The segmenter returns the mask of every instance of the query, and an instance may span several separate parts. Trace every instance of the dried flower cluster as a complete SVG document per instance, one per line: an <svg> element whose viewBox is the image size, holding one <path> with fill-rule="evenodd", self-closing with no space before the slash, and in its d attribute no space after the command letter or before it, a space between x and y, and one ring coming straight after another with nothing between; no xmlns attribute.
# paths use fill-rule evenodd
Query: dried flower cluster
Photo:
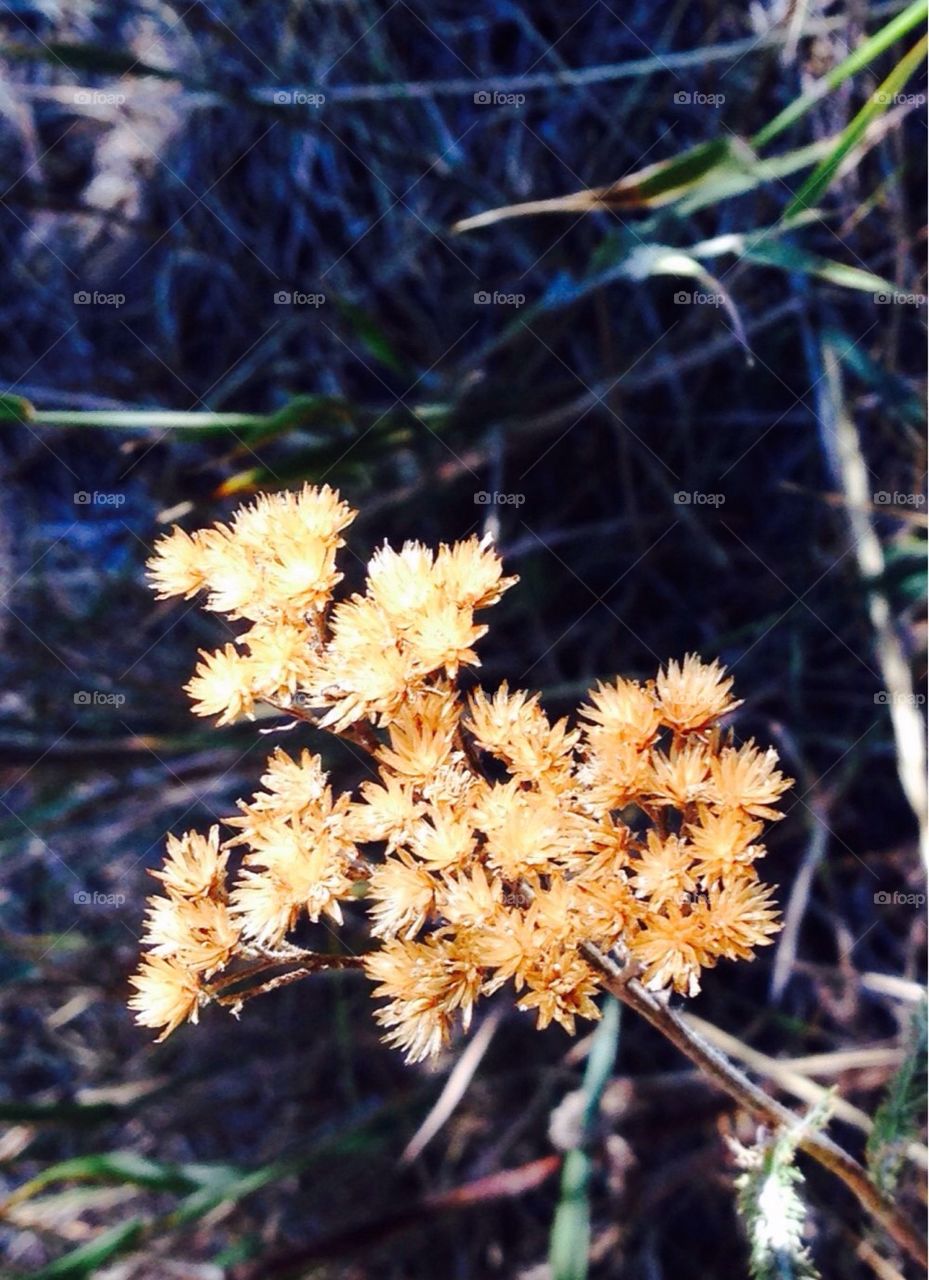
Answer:
<svg viewBox="0 0 929 1280"><path fill-rule="evenodd" d="M377 772L355 795L333 793L318 756L274 751L258 793L229 822L233 837L221 845L218 830L171 839L161 879L165 893L149 902L145 956L133 981L138 1022L167 1034L211 999L237 1008L255 976L290 964L298 975L352 959L302 951L288 935L302 919L342 922L342 904L364 898L378 945L362 961L384 1003L376 1013L389 1039L415 1061L438 1051L458 1020L467 1027L477 1000L512 981L520 1008L535 1010L540 1028L555 1020L572 1032L577 1016L594 1018L601 974L584 953L587 943L636 965L649 988L695 994L702 970L722 959L747 959L779 929L770 891L756 876L762 830L790 782L778 769L775 751L733 744L718 722L738 705L722 667L688 656L645 684L621 678L593 689L575 724L550 721L536 696L520 690L461 692L460 672L479 665L474 646L487 629L474 619L511 585L492 546L475 538L433 551L417 543L378 550L369 563L365 593L335 602L337 552L353 513L330 488L304 488L302 492L262 497L224 524L190 535L177 528L157 546L150 570L160 596L206 594L206 607L248 624L236 641L203 658L188 687L196 712L226 722L252 714L261 701L363 743ZM242 847L234 876L226 870L231 850Z"/></svg>

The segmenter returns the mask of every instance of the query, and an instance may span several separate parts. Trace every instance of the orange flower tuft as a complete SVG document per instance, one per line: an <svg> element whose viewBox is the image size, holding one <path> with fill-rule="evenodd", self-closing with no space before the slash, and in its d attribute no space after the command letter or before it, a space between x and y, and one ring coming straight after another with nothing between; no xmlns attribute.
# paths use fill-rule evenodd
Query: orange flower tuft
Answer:
<svg viewBox="0 0 929 1280"><path fill-rule="evenodd" d="M602 977L589 945L637 963L648 987L692 996L718 960L748 960L780 928L771 892L756 876L764 822L780 817L779 803L788 785L773 750L723 744L719 721L739 706L724 667L691 654L659 671L654 680L598 682L574 720L550 721L537 694L501 685L491 696L475 687L466 700L459 686L462 670L478 666L476 646L488 628L475 617L512 586L491 543L474 538L433 551L416 541L373 553L362 592L337 599L339 549L354 514L334 490L306 488L258 499L224 524L190 535L177 530L159 541L149 569L159 596L205 594L206 607L247 624L236 641L203 658L188 686L196 713L231 720L255 714L262 701L366 746L375 772L353 796L334 793L318 756L273 751L257 793L226 823L235 833L223 848L218 830L171 839L159 878L165 894L150 900L132 1004L140 1023L168 1034L213 999L234 1005L254 993L246 980L276 965L301 962L291 932L304 921L342 922L345 905L364 897L377 945L362 961L382 1004L376 1015L388 1040L417 1062L447 1046L457 1024L466 1029L478 1000L511 983L519 1008L533 1011L540 1028L556 1022L573 1034L577 1018L595 1018Z"/></svg>

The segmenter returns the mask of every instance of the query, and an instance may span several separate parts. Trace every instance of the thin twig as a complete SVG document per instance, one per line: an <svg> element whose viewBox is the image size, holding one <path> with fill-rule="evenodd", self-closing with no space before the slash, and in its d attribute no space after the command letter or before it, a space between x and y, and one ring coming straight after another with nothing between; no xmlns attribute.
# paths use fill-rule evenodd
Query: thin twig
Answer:
<svg viewBox="0 0 929 1280"><path fill-rule="evenodd" d="M381 745L370 725L362 721L348 726L341 730L322 725L316 715L297 705L284 705L264 697L265 703L281 713L308 724L320 730L354 743L373 756Z"/></svg>
<svg viewBox="0 0 929 1280"><path fill-rule="evenodd" d="M490 1044L503 1016L503 1006L497 1005L483 1020L456 1063L438 1099L405 1148L400 1158L400 1165L407 1165L414 1162L451 1116L467 1090Z"/></svg>
<svg viewBox="0 0 929 1280"><path fill-rule="evenodd" d="M355 956L320 957L332 962L294 969L277 975L258 985L240 992L233 992L213 996L214 1002L221 1005L235 1007L239 1005L245 1000L257 996L266 994L277 989L325 971L341 970L347 968L360 968L364 958Z"/></svg>
<svg viewBox="0 0 929 1280"><path fill-rule="evenodd" d="M210 998L218 1004L237 1003L285 984L278 979L283 978L288 982L324 971L361 967L365 959L360 955L330 954L294 950L298 954L275 957L271 956L258 960L234 973L224 975L210 988ZM241 982L292 962L300 960L300 967L257 987L230 994L225 993Z"/></svg>

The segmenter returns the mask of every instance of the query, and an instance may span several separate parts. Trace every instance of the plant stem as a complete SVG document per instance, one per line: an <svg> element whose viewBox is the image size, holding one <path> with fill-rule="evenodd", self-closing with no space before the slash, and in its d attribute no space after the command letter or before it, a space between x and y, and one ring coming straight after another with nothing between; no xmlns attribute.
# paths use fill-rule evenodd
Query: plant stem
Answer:
<svg viewBox="0 0 929 1280"><path fill-rule="evenodd" d="M248 998L274 988L267 984L231 995L225 994L239 983L275 968L298 962L301 967L282 976L292 980L327 970L336 970L361 967L364 961L362 956L338 954L331 955L294 948L292 953L275 957L270 956L257 960L233 973L223 974L211 985L210 998L217 1003L227 1003ZM277 985L281 985L276 978L271 980Z"/></svg>
<svg viewBox="0 0 929 1280"><path fill-rule="evenodd" d="M789 1109L770 1097L720 1052L691 1028L668 1006L592 944L583 944L580 948L585 957L603 976L605 988L619 1000L634 1010L660 1032L743 1108L769 1127L796 1126L800 1118ZM798 1143L800 1148L845 1183L863 1207L913 1261L926 1266L926 1244L914 1226L872 1183L865 1169L832 1140L818 1133L803 1132Z"/></svg>
<svg viewBox="0 0 929 1280"><path fill-rule="evenodd" d="M221 1005L238 1006L243 1001L272 991L326 970L360 967L360 957L337 957L337 963L298 968L277 975L258 985L241 992L233 992L214 996L214 1002Z"/></svg>
<svg viewBox="0 0 929 1280"><path fill-rule="evenodd" d="M263 698L264 702L282 714L309 724L320 730L354 743L370 754L375 754L380 744L371 726L366 722L360 721L341 730L336 730L328 726L322 726L317 716L296 705L282 705L269 698Z"/></svg>

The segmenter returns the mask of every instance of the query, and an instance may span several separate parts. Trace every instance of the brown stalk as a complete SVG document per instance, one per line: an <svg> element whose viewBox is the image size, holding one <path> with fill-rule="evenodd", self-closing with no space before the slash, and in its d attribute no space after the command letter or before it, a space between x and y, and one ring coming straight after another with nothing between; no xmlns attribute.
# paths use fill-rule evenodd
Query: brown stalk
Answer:
<svg viewBox="0 0 929 1280"><path fill-rule="evenodd" d="M241 968L237 972L223 975L210 987L210 999L219 1004L234 1004L319 972L361 967L364 962L363 956L302 951L298 954L262 958ZM294 962L299 962L299 968L289 970L259 985L238 992L233 990L239 983Z"/></svg>
<svg viewBox="0 0 929 1280"><path fill-rule="evenodd" d="M586 943L580 948L585 957L602 975L604 988L650 1023L743 1108L769 1128L787 1127L800 1130L799 1147L846 1185L862 1206L910 1258L922 1266L926 1265L926 1244L913 1224L876 1187L863 1167L828 1137L800 1128L800 1117L768 1095L713 1046L683 1021L680 1016L658 997L645 989L640 982L592 944Z"/></svg>

